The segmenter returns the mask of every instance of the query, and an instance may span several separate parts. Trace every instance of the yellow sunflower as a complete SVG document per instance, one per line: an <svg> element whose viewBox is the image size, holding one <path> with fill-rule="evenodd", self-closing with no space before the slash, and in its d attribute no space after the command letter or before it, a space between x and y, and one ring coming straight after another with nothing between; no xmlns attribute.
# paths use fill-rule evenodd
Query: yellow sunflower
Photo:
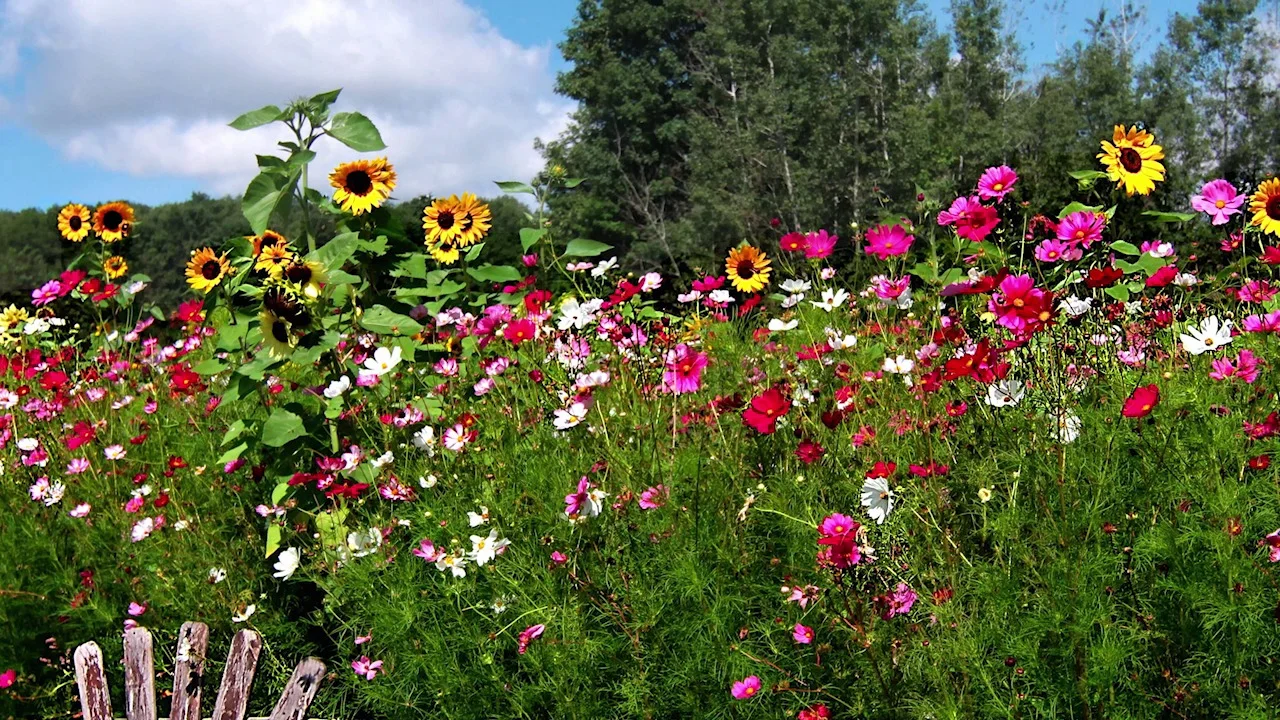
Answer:
<svg viewBox="0 0 1280 720"><path fill-rule="evenodd" d="M98 207L94 213L94 230L104 243L111 243L121 240L129 235L134 219L134 209L125 202L111 202Z"/></svg>
<svg viewBox="0 0 1280 720"><path fill-rule="evenodd" d="M1157 182L1163 182L1165 178L1165 168L1159 161L1164 158L1162 147L1154 144L1154 135L1133 125L1126 133L1123 124L1114 127L1113 142L1102 141L1101 145L1103 152L1096 155L1106 169L1107 176L1131 196L1135 194L1148 195L1153 191Z"/></svg>
<svg viewBox="0 0 1280 720"><path fill-rule="evenodd" d="M206 294L218 286L230 271L230 264L225 253L219 257L211 248L206 247L192 252L191 258L186 267L186 275L188 284L195 290Z"/></svg>
<svg viewBox="0 0 1280 720"><path fill-rule="evenodd" d="M295 258L294 254L288 245L277 244L263 247L254 265L254 269L265 272L274 277L278 275L283 268L293 262Z"/></svg>
<svg viewBox="0 0 1280 720"><path fill-rule="evenodd" d="M743 245L730 251L726 261L726 273L734 288L741 292L752 293L760 291L768 285L770 274L770 262L764 253L751 245Z"/></svg>
<svg viewBox="0 0 1280 720"><path fill-rule="evenodd" d="M388 199L396 183L396 175L392 166L384 157L371 160L359 160L339 165L329 177L331 185L335 188L334 199L344 211L357 215L363 214L379 206Z"/></svg>
<svg viewBox="0 0 1280 720"><path fill-rule="evenodd" d="M316 262L295 258L294 261L284 267L281 272L281 279L298 287L305 298L313 300L319 297L327 278L327 274L323 266Z"/></svg>
<svg viewBox="0 0 1280 720"><path fill-rule="evenodd" d="M270 230L266 230L260 235L251 237L253 255L255 258L259 256L264 248L278 246L289 247L288 241L280 234Z"/></svg>
<svg viewBox="0 0 1280 720"><path fill-rule="evenodd" d="M59 213L57 223L59 231L63 238L72 242L81 242L87 237L91 226L91 215L89 210L85 205L70 203L62 208Z"/></svg>
<svg viewBox="0 0 1280 720"><path fill-rule="evenodd" d="M110 256L103 261L103 270L108 279L113 280L117 279L125 275L128 271L128 265L124 258L119 256Z"/></svg>
<svg viewBox="0 0 1280 720"><path fill-rule="evenodd" d="M292 332L290 323L269 310L265 309L260 313L259 320L263 342L272 356L279 357L286 357L292 353L297 343L297 339Z"/></svg>
<svg viewBox="0 0 1280 720"><path fill-rule="evenodd" d="M459 229L459 246L464 248L483 240L490 228L492 218L489 206L481 201L472 193L464 193L461 198L456 201L457 213L456 217Z"/></svg>
<svg viewBox="0 0 1280 720"><path fill-rule="evenodd" d="M1251 223L1267 233L1274 235L1280 235L1280 179L1273 178L1263 182L1251 198L1249 209L1253 214Z"/></svg>
<svg viewBox="0 0 1280 720"><path fill-rule="evenodd" d="M459 247L454 240L429 243L427 247L430 254L436 261L446 265L450 265L458 261L460 257Z"/></svg>
<svg viewBox="0 0 1280 720"><path fill-rule="evenodd" d="M11 303L7 308L0 312L0 332L6 332L14 328L22 327L29 319L29 314L25 308L20 308Z"/></svg>
<svg viewBox="0 0 1280 720"><path fill-rule="evenodd" d="M423 219L423 227L428 245L439 243L446 244L451 247L458 245L463 231L460 216L465 209L461 207L456 195L448 198L435 199L431 205L425 208Z"/></svg>
<svg viewBox="0 0 1280 720"><path fill-rule="evenodd" d="M269 311L274 315L288 322L293 329L301 331L310 326L312 321L312 314L305 303L304 298L287 286L283 285L280 280L269 280L269 285L264 292L262 298L263 308Z"/></svg>

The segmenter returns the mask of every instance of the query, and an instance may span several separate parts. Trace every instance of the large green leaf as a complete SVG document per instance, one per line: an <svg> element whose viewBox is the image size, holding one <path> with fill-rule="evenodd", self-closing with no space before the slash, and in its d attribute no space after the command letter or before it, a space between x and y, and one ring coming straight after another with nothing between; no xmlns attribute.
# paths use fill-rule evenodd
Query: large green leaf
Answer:
<svg viewBox="0 0 1280 720"><path fill-rule="evenodd" d="M412 335L422 331L422 325L408 316L396 313L382 305L376 305L364 311L360 319L361 326L371 332L386 335Z"/></svg>
<svg viewBox="0 0 1280 720"><path fill-rule="evenodd" d="M547 231L546 229L532 228L522 228L520 231L520 238L523 252L527 252L545 236Z"/></svg>
<svg viewBox="0 0 1280 720"><path fill-rule="evenodd" d="M522 274L514 267L505 265L501 266L487 265L477 268L468 268L467 273L476 279L481 281L498 282L516 282L522 279Z"/></svg>
<svg viewBox="0 0 1280 720"><path fill-rule="evenodd" d="M612 249L613 246L601 242L585 239L574 239L569 242L564 253L565 256L586 257L592 257L597 256Z"/></svg>
<svg viewBox="0 0 1280 720"><path fill-rule="evenodd" d="M305 429L302 419L297 415L287 410L276 408L264 423L261 437L263 444L269 447L281 447L305 434Z"/></svg>
<svg viewBox="0 0 1280 720"><path fill-rule="evenodd" d="M517 194L535 194L535 189L526 183L518 181L495 181L495 183L503 192Z"/></svg>
<svg viewBox="0 0 1280 720"><path fill-rule="evenodd" d="M310 258L324 266L329 272L340 270L356 250L360 235L356 232L347 232L336 236L312 253Z"/></svg>
<svg viewBox="0 0 1280 720"><path fill-rule="evenodd" d="M1063 208L1060 212L1058 218L1061 219L1073 213L1083 211L1098 212L1102 210L1101 206L1091 206L1078 202L1072 202Z"/></svg>
<svg viewBox="0 0 1280 720"><path fill-rule="evenodd" d="M1156 222L1167 223L1171 223L1186 222L1192 220L1197 216L1193 213L1162 212L1160 211L1144 211L1142 215L1153 218Z"/></svg>
<svg viewBox="0 0 1280 720"><path fill-rule="evenodd" d="M235 129L244 131L265 125L283 118L284 114L281 109L274 105L268 105L258 109L244 113L229 123L229 126Z"/></svg>
<svg viewBox="0 0 1280 720"><path fill-rule="evenodd" d="M1115 251L1126 255L1137 256L1142 254L1140 249L1131 243L1123 241L1118 241L1111 243L1110 247Z"/></svg>
<svg viewBox="0 0 1280 720"><path fill-rule="evenodd" d="M264 557L268 558L278 550L281 544L281 537L282 533L280 525L273 521L268 526L265 551Z"/></svg>
<svg viewBox="0 0 1280 720"><path fill-rule="evenodd" d="M273 215L284 201L289 199L293 185L297 181L298 173L294 173L285 178L273 172L262 172L252 180L246 190L242 200L242 212L255 234L260 234L266 230Z"/></svg>
<svg viewBox="0 0 1280 720"><path fill-rule="evenodd" d="M386 147L375 125L363 114L356 112L343 112L335 114L327 130L328 134L350 148L359 152L372 152L382 150Z"/></svg>

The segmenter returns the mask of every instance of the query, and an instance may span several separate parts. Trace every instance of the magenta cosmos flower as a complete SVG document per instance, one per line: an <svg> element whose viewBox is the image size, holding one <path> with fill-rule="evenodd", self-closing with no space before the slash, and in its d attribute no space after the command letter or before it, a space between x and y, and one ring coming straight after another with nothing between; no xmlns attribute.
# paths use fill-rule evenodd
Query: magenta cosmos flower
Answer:
<svg viewBox="0 0 1280 720"><path fill-rule="evenodd" d="M1092 243L1101 240L1106 221L1106 215L1090 211L1078 211L1070 214L1060 220L1058 224L1057 235L1058 239L1063 242L1082 245L1084 249L1088 249Z"/></svg>
<svg viewBox="0 0 1280 720"><path fill-rule="evenodd" d="M663 391L673 394L684 394L696 392L701 388L701 375L708 362L707 355L694 350L686 344L681 343L667 353L666 362L666 370L663 376Z"/></svg>
<svg viewBox="0 0 1280 720"><path fill-rule="evenodd" d="M805 245L804 250L806 258L811 259L821 259L830 256L839 238L838 236L829 234L825 229L809 233L805 236Z"/></svg>
<svg viewBox="0 0 1280 720"><path fill-rule="evenodd" d="M899 256L905 253L910 249L914 238L906 232L901 225L896 224L892 226L881 225L869 230L866 235L867 242L865 252L876 257L881 260L886 260L890 257Z"/></svg>
<svg viewBox="0 0 1280 720"><path fill-rule="evenodd" d="M988 200L995 199L998 203L1012 190L1018 179L1017 175L1009 166L1001 166L988 168L979 179L978 186L978 194L980 198Z"/></svg>
<svg viewBox="0 0 1280 720"><path fill-rule="evenodd" d="M940 212L938 216L938 224L942 226L955 226L958 236L976 242L982 242L1001 221L994 208L982 205L979 197L973 197L960 197L955 200L947 211Z"/></svg>
<svg viewBox="0 0 1280 720"><path fill-rule="evenodd" d="M1236 188L1228 181L1224 179L1216 179L1205 184L1201 189L1200 194L1192 197L1191 205L1194 210L1208 214L1212 219L1212 225L1221 225L1227 223L1231 215L1237 214L1247 197L1239 194Z"/></svg>
<svg viewBox="0 0 1280 720"><path fill-rule="evenodd" d="M761 690L761 679L757 676L753 675L747 677L742 680L734 682L731 689L732 696L736 699L743 700L752 698Z"/></svg>

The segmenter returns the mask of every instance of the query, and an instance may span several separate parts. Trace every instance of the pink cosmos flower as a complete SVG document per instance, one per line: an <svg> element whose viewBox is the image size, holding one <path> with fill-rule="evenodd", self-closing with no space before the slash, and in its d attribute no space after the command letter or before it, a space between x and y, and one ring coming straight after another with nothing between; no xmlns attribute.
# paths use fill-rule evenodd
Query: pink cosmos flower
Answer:
<svg viewBox="0 0 1280 720"><path fill-rule="evenodd" d="M1264 543L1270 548L1269 553L1269 558L1272 563L1280 562L1280 528L1265 537Z"/></svg>
<svg viewBox="0 0 1280 720"><path fill-rule="evenodd" d="M694 350L685 343L681 343L667 353L666 360L666 371L663 376L662 389L666 392L677 395L697 392L701 386L701 373L708 363L708 359L706 354Z"/></svg>
<svg viewBox="0 0 1280 720"><path fill-rule="evenodd" d="M1062 242L1082 245L1084 249L1088 249L1093 242L1100 241L1106 222L1106 215L1091 211L1079 211L1069 214L1058 222L1057 237Z"/></svg>
<svg viewBox="0 0 1280 720"><path fill-rule="evenodd" d="M814 638L814 634L813 629L797 622L794 626L792 635L796 643L806 645L811 644Z"/></svg>
<svg viewBox="0 0 1280 720"><path fill-rule="evenodd" d="M8 669L0 674L0 689L6 689L13 686L15 684L17 675L16 670L12 669Z"/></svg>
<svg viewBox="0 0 1280 720"><path fill-rule="evenodd" d="M820 536L818 543L822 548L818 554L818 563L838 568L846 568L859 563L861 559L861 548L858 543L860 524L849 517L839 513L833 513L822 520L818 527Z"/></svg>
<svg viewBox="0 0 1280 720"><path fill-rule="evenodd" d="M550 557L553 563L558 566L563 565L568 561L568 557L558 550L557 551L553 551Z"/></svg>
<svg viewBox="0 0 1280 720"><path fill-rule="evenodd" d="M1238 213L1247 196L1238 193L1237 189L1228 181L1224 179L1216 179L1205 184L1201 189L1200 194L1191 198L1191 206L1196 211L1208 214L1212 220L1212 225L1219 225L1226 224L1231 216Z"/></svg>
<svg viewBox="0 0 1280 720"><path fill-rule="evenodd" d="M912 608L918 596L911 588L904 583L899 583L894 591L885 597L886 607L883 616L886 620L897 616L907 614Z"/></svg>
<svg viewBox="0 0 1280 720"><path fill-rule="evenodd" d="M518 653L522 655L525 654L531 642L542 635L545 630L545 624L537 624L528 627L519 634L518 639Z"/></svg>
<svg viewBox="0 0 1280 720"><path fill-rule="evenodd" d="M88 460L84 458L73 458L68 464L66 470L67 474L79 474L84 472L89 469L90 465Z"/></svg>
<svg viewBox="0 0 1280 720"><path fill-rule="evenodd" d="M1269 333L1280 332L1280 309L1264 315L1251 315L1246 317L1242 325L1242 330L1246 332Z"/></svg>
<svg viewBox="0 0 1280 720"><path fill-rule="evenodd" d="M1256 382L1259 372L1257 357L1250 350L1242 350L1234 363L1229 359L1224 357L1216 358L1211 362L1210 378L1217 381L1223 381L1235 376L1249 384Z"/></svg>
<svg viewBox="0 0 1280 720"><path fill-rule="evenodd" d="M40 287L32 291L32 305L38 307L48 304L62 296L62 287L59 281L55 280L51 280Z"/></svg>
<svg viewBox="0 0 1280 720"><path fill-rule="evenodd" d="M126 612L133 617L137 617L143 615L147 609L147 605L134 602L130 602Z"/></svg>
<svg viewBox="0 0 1280 720"><path fill-rule="evenodd" d="M357 677L361 677L367 681L373 680L382 668L383 664L382 660L373 661L367 656L362 656L350 664Z"/></svg>
<svg viewBox="0 0 1280 720"><path fill-rule="evenodd" d="M1045 239L1036 247L1034 255L1037 260L1041 262L1076 261L1082 257L1082 251L1074 244L1052 239Z"/></svg>
<svg viewBox="0 0 1280 720"><path fill-rule="evenodd" d="M1012 190L1018 179L1017 175L1009 166L1001 166L988 168L978 180L978 193L981 198L987 200L995 199L998 203Z"/></svg>
<svg viewBox="0 0 1280 720"><path fill-rule="evenodd" d="M960 197L955 200L947 211L939 212L938 223L941 227L954 225L958 236L976 242L982 242L1001 221L995 209L983 205L978 197Z"/></svg>
<svg viewBox="0 0 1280 720"><path fill-rule="evenodd" d="M813 259L821 259L830 256L838 240L838 236L828 234L825 229L809 233L805 236L806 242L804 250L806 258Z"/></svg>
<svg viewBox="0 0 1280 720"><path fill-rule="evenodd" d="M867 243L865 247L866 254L874 256L881 260L886 260L891 257L903 255L909 250L914 240L913 236L909 235L901 225L896 224L892 226L881 225L869 230L866 235Z"/></svg>
<svg viewBox="0 0 1280 720"><path fill-rule="evenodd" d="M747 677L742 680L734 682L731 689L731 694L735 699L744 700L754 697L761 690L761 679L757 676L753 675Z"/></svg>
<svg viewBox="0 0 1280 720"><path fill-rule="evenodd" d="M669 492L664 485L660 484L649 488L641 493L638 503L641 509L646 510L656 509L664 505Z"/></svg>
<svg viewBox="0 0 1280 720"><path fill-rule="evenodd" d="M420 539L419 547L413 550L412 554L422 559L428 563L435 563L445 554L442 550L438 550L431 539L427 538Z"/></svg>

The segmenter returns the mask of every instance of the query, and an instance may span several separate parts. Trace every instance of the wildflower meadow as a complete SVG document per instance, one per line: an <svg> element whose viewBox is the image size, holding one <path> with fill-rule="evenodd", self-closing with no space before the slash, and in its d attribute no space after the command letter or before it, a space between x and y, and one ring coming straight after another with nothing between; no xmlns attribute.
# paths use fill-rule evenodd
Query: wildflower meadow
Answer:
<svg viewBox="0 0 1280 720"><path fill-rule="evenodd" d="M91 639L119 658L122 631L141 624L157 636L158 687L171 682L174 638L184 620L208 623L215 672L236 629L254 628L265 641L251 714L265 715L298 658L314 654L329 666L311 714L327 718L1273 718L1280 706L1280 479L1271 463L1280 441L1276 341L1280 326L1280 178L1257 176L1247 186L1208 176L1179 213L1151 209L1166 180L1166 152L1155 131L1120 117L1071 174L1076 200L1056 208L1022 201L1018 166L974 169L962 196L902 198L915 210L859 228L796 228L779 220L695 276L626 272L608 243L563 235L549 204L591 182L554 165L535 178L497 183L526 207L519 262L495 264L485 256L492 209L472 193L432 198L411 234L387 210L398 181L394 147L335 91L242 114L231 127L279 129L279 153L261 155L241 207L253 234L195 250L182 268L190 294L174 308L149 302L150 277L130 271L130 238L149 218L127 202L62 207L56 228L76 259L0 315L0 715L68 718L79 709L70 651ZM364 155L331 169L313 166L319 143ZM1193 229L1219 239L1194 249L1180 240Z"/></svg>

